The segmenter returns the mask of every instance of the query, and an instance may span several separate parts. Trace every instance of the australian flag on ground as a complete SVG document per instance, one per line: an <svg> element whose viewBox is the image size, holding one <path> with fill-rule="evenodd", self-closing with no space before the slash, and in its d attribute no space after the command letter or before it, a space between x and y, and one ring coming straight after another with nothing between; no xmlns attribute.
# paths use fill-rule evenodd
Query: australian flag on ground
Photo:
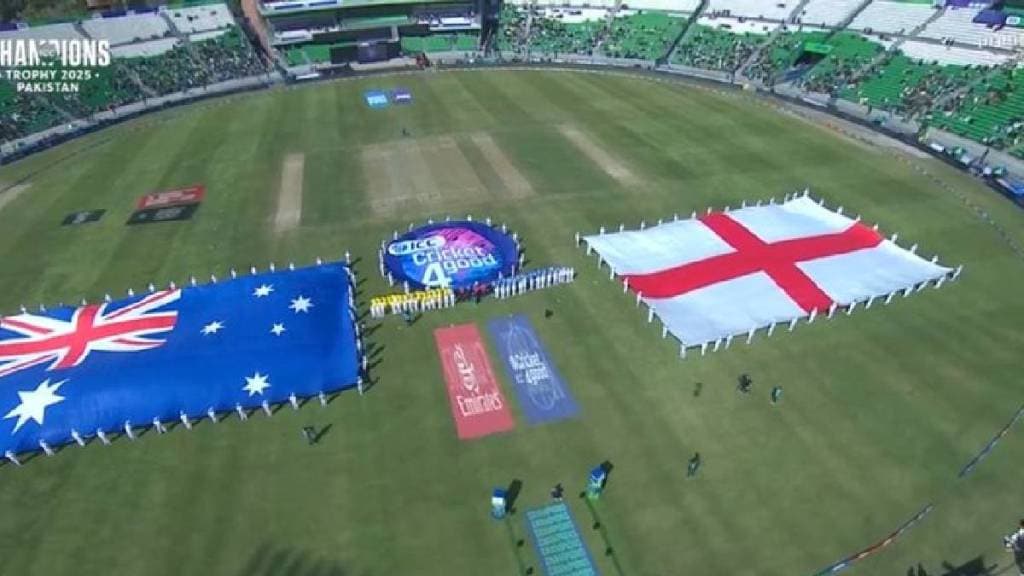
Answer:
<svg viewBox="0 0 1024 576"><path fill-rule="evenodd" d="M105 304L56 309L43 314L25 314L0 318L0 453L38 450L42 440L52 447L72 441L72 430L84 437L123 430L126 422L145 427L157 419L166 422L177 421L183 413L191 417L204 417L210 409L220 412L282 402L294 395L300 398L352 387L359 379L359 355L354 314L350 308L351 283L348 269L340 263L303 269L255 275L196 287L166 290Z"/></svg>

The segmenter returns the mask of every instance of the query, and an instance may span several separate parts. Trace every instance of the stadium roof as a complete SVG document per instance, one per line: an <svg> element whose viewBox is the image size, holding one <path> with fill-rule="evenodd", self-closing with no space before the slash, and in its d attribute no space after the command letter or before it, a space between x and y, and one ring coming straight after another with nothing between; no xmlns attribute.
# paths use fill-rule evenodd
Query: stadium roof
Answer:
<svg viewBox="0 0 1024 576"><path fill-rule="evenodd" d="M264 16L271 17L278 15L293 14L308 12L337 10L357 7L376 6L445 3L451 3L451 0L303 0L287 1L277 2L260 2L260 11Z"/></svg>

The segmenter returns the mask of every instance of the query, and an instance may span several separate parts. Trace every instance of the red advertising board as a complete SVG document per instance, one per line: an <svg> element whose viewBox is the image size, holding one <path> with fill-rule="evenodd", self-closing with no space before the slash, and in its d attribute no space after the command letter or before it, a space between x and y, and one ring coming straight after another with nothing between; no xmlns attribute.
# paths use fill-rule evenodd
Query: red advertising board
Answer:
<svg viewBox="0 0 1024 576"><path fill-rule="evenodd" d="M494 433L510 430L515 426L509 407L500 390L478 329L474 324L465 324L436 330L434 334L445 377L452 412L456 425L458 437L463 440L481 437Z"/></svg>
<svg viewBox="0 0 1024 576"><path fill-rule="evenodd" d="M137 210L202 203L205 195L205 188L202 184L179 189L155 192L147 194L140 198L137 204Z"/></svg>

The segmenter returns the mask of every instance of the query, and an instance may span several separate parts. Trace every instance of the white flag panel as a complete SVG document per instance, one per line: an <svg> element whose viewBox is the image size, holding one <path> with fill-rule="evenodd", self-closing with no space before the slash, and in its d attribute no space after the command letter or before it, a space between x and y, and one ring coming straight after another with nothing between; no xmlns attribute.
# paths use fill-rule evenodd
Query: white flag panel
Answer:
<svg viewBox="0 0 1024 576"><path fill-rule="evenodd" d="M642 294L644 300L680 341L689 347L748 332L753 329L806 316L814 309L823 314L831 304L843 306L911 287L949 274L951 269L934 264L883 238L860 223L821 206L805 196L781 204L745 208L690 220L674 221L643 230L588 236L583 239L620 275L629 277L631 290L646 283L662 292L657 298Z"/></svg>

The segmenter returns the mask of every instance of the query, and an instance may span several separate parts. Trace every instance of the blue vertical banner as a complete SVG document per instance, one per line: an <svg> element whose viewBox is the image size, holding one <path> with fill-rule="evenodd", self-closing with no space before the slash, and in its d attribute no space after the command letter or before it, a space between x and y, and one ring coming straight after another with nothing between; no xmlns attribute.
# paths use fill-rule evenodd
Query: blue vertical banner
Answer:
<svg viewBox="0 0 1024 576"><path fill-rule="evenodd" d="M528 423L534 425L576 417L579 410L566 385L554 365L528 319L523 314L492 319L488 324L488 328L500 353L507 373L515 389Z"/></svg>

